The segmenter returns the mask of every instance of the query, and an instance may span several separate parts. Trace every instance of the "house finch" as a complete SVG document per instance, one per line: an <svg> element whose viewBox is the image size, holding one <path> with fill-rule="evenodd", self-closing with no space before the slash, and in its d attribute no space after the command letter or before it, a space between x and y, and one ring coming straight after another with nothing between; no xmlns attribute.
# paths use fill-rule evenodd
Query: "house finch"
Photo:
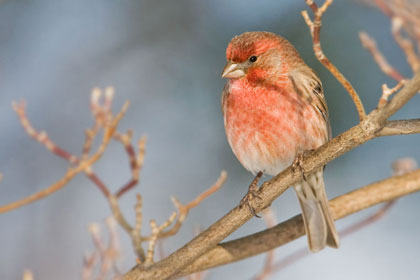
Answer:
<svg viewBox="0 0 420 280"><path fill-rule="evenodd" d="M321 82L312 69L305 64L294 47L285 39L275 34L267 32L246 32L232 39L226 50L227 63L221 76L228 79L222 93L222 108L227 139L234 153L242 165L249 171L257 175L251 184L247 195L242 199L241 204L246 203L250 206L250 200L258 194L258 181L262 174L277 175L305 151L319 147L331 138L331 132L326 101L324 96ZM315 172L303 177L303 180L294 187L300 203L310 250L316 252L327 246L338 248L339 240L329 208L324 186L323 167Z"/></svg>

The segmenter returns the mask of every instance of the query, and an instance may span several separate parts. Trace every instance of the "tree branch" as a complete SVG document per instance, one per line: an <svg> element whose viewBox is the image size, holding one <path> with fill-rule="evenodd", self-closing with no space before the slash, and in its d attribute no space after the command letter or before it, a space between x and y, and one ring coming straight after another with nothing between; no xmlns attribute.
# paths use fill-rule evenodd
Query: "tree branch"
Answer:
<svg viewBox="0 0 420 280"><path fill-rule="evenodd" d="M220 244L199 258L180 272L177 276L187 275L191 273L211 268L217 266L233 262L265 252L290 242L304 235L305 232L301 215L298 215L273 227L257 233L234 240ZM393 200L400 197L420 190L420 169L404 175L390 178L366 186L336 198L330 201L330 206L333 217L337 220L362 210L380 203Z"/></svg>
<svg viewBox="0 0 420 280"><path fill-rule="evenodd" d="M387 121L382 129L376 133L376 136L390 136L395 135L412 134L416 134L420 133L420 119L412 119L408 120L399 120Z"/></svg>

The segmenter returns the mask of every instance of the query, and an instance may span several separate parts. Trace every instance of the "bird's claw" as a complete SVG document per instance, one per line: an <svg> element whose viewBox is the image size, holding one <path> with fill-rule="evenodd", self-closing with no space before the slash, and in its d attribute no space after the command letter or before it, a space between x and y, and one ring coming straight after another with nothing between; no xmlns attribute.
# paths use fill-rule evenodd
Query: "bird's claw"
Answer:
<svg viewBox="0 0 420 280"><path fill-rule="evenodd" d="M301 163L303 159L307 153L309 151L302 151L304 152L299 152L297 153L293 162L291 166L292 171L295 172L300 172L304 180L306 181L305 171L303 168Z"/></svg>
<svg viewBox="0 0 420 280"><path fill-rule="evenodd" d="M255 197L257 197L261 199L261 196L259 195L257 190L253 191L249 190L245 196L241 199L240 206L242 207L245 205L247 205L250 211L253 215L254 216L258 218L260 218L262 217L258 215L255 210L251 204L251 200Z"/></svg>
<svg viewBox="0 0 420 280"><path fill-rule="evenodd" d="M259 188L257 184L262 175L262 172L259 172L254 179L250 185L248 191L245 196L241 199L240 203L240 207L247 205L250 211L255 217L260 218L261 218L256 212L254 208L253 208L250 201L256 197L260 199L262 199L262 197L259 193Z"/></svg>

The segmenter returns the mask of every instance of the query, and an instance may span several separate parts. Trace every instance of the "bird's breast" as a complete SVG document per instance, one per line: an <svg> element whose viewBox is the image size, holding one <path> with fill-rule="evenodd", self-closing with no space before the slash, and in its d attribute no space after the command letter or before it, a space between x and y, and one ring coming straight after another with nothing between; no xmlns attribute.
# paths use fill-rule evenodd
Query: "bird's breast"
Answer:
<svg viewBox="0 0 420 280"><path fill-rule="evenodd" d="M234 153L245 168L254 173L261 171L271 175L277 174L293 161L297 152L303 150L313 149L323 144L322 135L326 127L319 118L320 117L309 104L307 104L294 92L293 87L287 84L256 86L241 80L231 81L226 88L223 104L225 131L230 145Z"/></svg>

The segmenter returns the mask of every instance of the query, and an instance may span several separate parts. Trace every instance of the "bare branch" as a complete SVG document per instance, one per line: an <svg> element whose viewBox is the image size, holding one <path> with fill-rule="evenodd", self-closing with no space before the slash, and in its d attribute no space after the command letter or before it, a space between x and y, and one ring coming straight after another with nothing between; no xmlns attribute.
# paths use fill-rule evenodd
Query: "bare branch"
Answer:
<svg viewBox="0 0 420 280"><path fill-rule="evenodd" d="M138 184L140 176L140 172L143 166L145 153L146 138L144 135L138 142L138 154L136 155L134 148L131 144L132 132L128 131L126 135L116 134L115 138L123 144L125 148L127 155L129 156L130 166L132 173L132 177L130 181L119 190L118 190L115 197L120 197L126 192Z"/></svg>
<svg viewBox="0 0 420 280"><path fill-rule="evenodd" d="M378 65L381 70L387 75L397 81L401 81L405 78L393 67L392 67L383 55L378 49L375 40L369 36L366 32L360 32L359 35L362 44L364 48L366 48L371 54L374 60Z"/></svg>
<svg viewBox="0 0 420 280"><path fill-rule="evenodd" d="M98 258L100 259L100 263L96 280L105 280L111 273L115 275L112 279L121 279L121 274L118 269L116 263L117 260L120 255L119 239L116 226L117 226L115 221L112 217L106 218L106 224L109 234L109 241L107 246L102 239L100 228L98 224L91 224L88 229L93 241L96 250L92 253L85 256L82 275L82 280L92 280L94 275L95 266L98 262Z"/></svg>
<svg viewBox="0 0 420 280"><path fill-rule="evenodd" d="M184 268L177 276L185 275L213 267L233 262L271 250L294 240L304 235L305 232L301 215L298 215L272 228L238 239L220 244L215 247L200 257L191 264ZM330 201L330 207L335 220L339 219L377 204L398 198L420 190L420 170L415 171L401 176L393 177L371 184L336 198ZM126 279L131 279L126 275Z"/></svg>
<svg viewBox="0 0 420 280"><path fill-rule="evenodd" d="M148 248L144 265L145 265L146 268L154 263L153 259L155 246L158 239L161 232L172 224L175 219L177 215L175 211L172 214L161 226L157 226L156 222L152 219L150 222L150 226L152 230L152 234L150 240L148 244Z"/></svg>
<svg viewBox="0 0 420 280"><path fill-rule="evenodd" d="M181 203L174 197L171 198L175 206L178 211L177 219L174 225L170 230L161 232L159 235L159 238L166 238L174 235L178 232L182 225L188 215L189 211L193 208L197 206L204 200L212 194L219 190L223 185L227 178L227 171L222 171L220 175L215 184L199 195L191 201L185 205ZM144 237L143 240L146 241L150 240L151 236L147 237Z"/></svg>
<svg viewBox="0 0 420 280"><path fill-rule="evenodd" d="M135 206L136 219L134 228L132 229L130 233L132 240L134 249L139 259L139 260L144 261L146 257L142 246L143 238L141 235L142 224L143 220L142 205L142 198L140 194L137 194L136 199L137 197L137 202Z"/></svg>
<svg viewBox="0 0 420 280"><path fill-rule="evenodd" d="M14 110L18 116L22 126L28 135L41 144L48 150L54 154L68 161L73 164L78 163L78 161L76 157L72 155L67 151L59 147L50 139L45 131L38 132L34 129L26 115L25 109L26 105L24 101L20 101L19 103L13 103L12 106Z"/></svg>
<svg viewBox="0 0 420 280"><path fill-rule="evenodd" d="M94 271L95 265L97 264L99 255L96 251L92 253L87 253L84 258L83 261L82 280L88 280L92 279Z"/></svg>
<svg viewBox="0 0 420 280"><path fill-rule="evenodd" d="M305 0L307 5L310 7L314 15L314 19L315 20L311 21L307 11L302 11L302 15L310 30L310 33L313 39L313 49L316 57L332 74L342 85L346 89L353 101L355 105L358 112L360 121L364 120L366 116L365 110L362 102L359 96L351 84L337 68L330 61L324 54L321 46L320 37L320 32L322 24L322 18L323 14L327 11L328 7L332 4L333 0L326 0L323 5L319 9L316 3L312 0Z"/></svg>
<svg viewBox="0 0 420 280"><path fill-rule="evenodd" d="M118 201L118 198L113 195L109 195L108 197L108 201L110 205L111 209L112 212L114 217L123 229L129 233L131 233L133 229L132 228L128 222L124 217L120 209Z"/></svg>
<svg viewBox="0 0 420 280"><path fill-rule="evenodd" d="M78 174L93 165L96 161L100 159L103 154L113 135L119 122L124 115L128 107L128 101L123 107L119 114L115 116L110 123L110 124L105 127L104 135L101 144L97 150L95 154L85 161L81 161L77 166L73 168L69 168L65 175L58 181L45 189L39 192L22 199L0 207L0 214L1 214L26 205L43 198L49 195L62 188Z"/></svg>
<svg viewBox="0 0 420 280"><path fill-rule="evenodd" d="M386 103L387 105L389 97L393 95L395 93L404 85L405 81L406 80L401 80L396 86L392 88L387 88L389 87L385 84L382 85L382 95L378 103L378 108L382 108Z"/></svg>
<svg viewBox="0 0 420 280"><path fill-rule="evenodd" d="M395 40L403 51L406 56L407 61L414 73L420 69L420 58L418 52L420 49L420 20L418 16L420 10L420 6L416 1L407 2L409 1L391 0L375 0L374 3L382 12L390 18L392 23L391 30ZM414 46L413 41L417 42L417 53ZM408 38L402 35L402 31L408 34ZM367 1L364 2L371 4Z"/></svg>
<svg viewBox="0 0 420 280"><path fill-rule="evenodd" d="M401 30L403 26L403 19L399 17L393 17L392 20L392 26L391 30L394 37L396 41L405 54L408 62L411 68L414 73L418 71L420 66L420 60L415 51L414 46L411 40L407 38L404 38L401 33Z"/></svg>
<svg viewBox="0 0 420 280"><path fill-rule="evenodd" d="M419 90L420 76L420 72L416 73L411 81L406 82L404 88L396 94L393 99L386 104L386 105L379 109L375 110L370 114L375 121L375 122L380 123L385 122L388 118L394 114L412 98Z"/></svg>
<svg viewBox="0 0 420 280"><path fill-rule="evenodd" d="M416 134L420 133L420 119L413 119L409 120L403 120L387 121L382 129L375 134L378 136L390 136L395 135L412 134Z"/></svg>
<svg viewBox="0 0 420 280"><path fill-rule="evenodd" d="M88 157L91 150L92 144L99 130L99 126L95 123L94 127L91 129L86 129L85 132L85 140L82 151L81 159L84 160Z"/></svg>

